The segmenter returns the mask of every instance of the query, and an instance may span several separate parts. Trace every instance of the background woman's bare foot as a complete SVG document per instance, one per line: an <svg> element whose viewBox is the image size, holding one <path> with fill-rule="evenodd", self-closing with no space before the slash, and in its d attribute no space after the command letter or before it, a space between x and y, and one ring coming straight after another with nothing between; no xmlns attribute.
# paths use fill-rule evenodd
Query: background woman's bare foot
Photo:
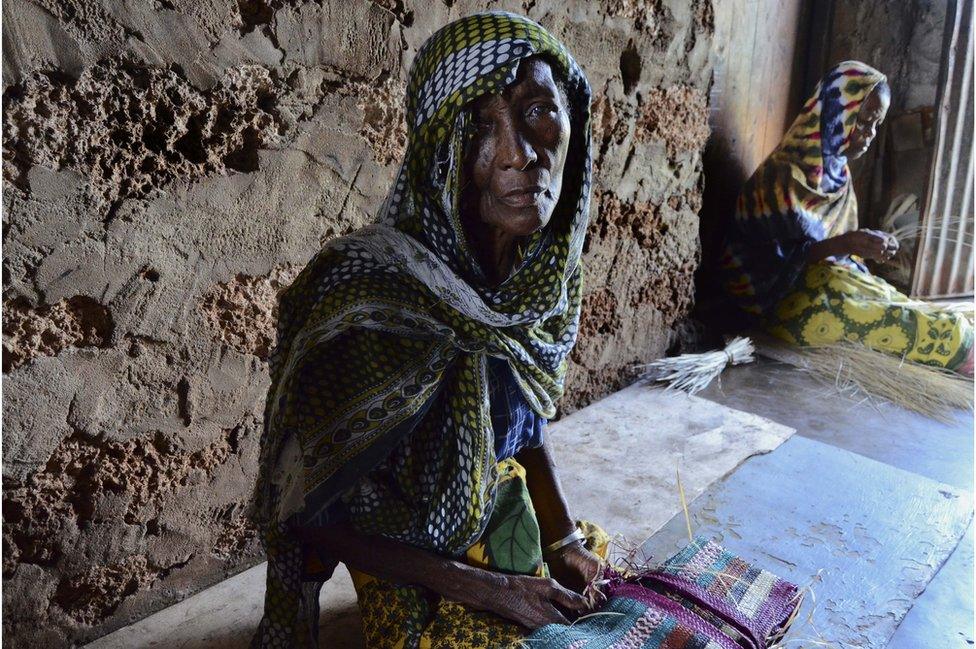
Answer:
<svg viewBox="0 0 976 649"><path fill-rule="evenodd" d="M966 360L957 368L957 372L967 377L972 378L974 377L974 350L976 347L970 349Z"/></svg>

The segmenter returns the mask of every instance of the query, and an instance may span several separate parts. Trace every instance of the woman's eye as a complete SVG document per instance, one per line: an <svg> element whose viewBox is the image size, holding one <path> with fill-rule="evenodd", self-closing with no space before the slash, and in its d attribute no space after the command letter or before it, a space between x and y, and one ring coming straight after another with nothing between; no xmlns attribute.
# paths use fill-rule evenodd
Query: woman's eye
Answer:
<svg viewBox="0 0 976 649"><path fill-rule="evenodd" d="M529 109L528 116L534 118L554 113L558 110L556 106L552 104L536 104Z"/></svg>

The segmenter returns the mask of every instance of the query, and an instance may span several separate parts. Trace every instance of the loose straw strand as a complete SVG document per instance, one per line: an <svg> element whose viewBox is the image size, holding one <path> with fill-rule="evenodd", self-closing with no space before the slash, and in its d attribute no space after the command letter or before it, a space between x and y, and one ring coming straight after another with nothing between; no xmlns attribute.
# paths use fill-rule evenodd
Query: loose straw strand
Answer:
<svg viewBox="0 0 976 649"><path fill-rule="evenodd" d="M686 524L689 541L693 540L692 530L689 511L687 505L685 495L678 468L676 466L676 473L677 485L679 493L680 502L684 513Z"/></svg>

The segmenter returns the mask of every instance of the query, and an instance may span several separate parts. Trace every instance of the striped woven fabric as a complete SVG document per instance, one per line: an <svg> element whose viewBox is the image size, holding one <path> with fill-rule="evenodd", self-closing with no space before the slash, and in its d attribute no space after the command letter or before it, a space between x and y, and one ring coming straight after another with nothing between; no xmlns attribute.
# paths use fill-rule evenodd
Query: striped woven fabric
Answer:
<svg viewBox="0 0 976 649"><path fill-rule="evenodd" d="M800 601L797 587L769 572L751 564L709 540L699 537L659 567L634 578L615 578L611 580L610 597L606 605L597 613L580 620L571 626L549 625L538 630L527 639L530 646L556 649L763 649L776 643L782 638Z"/></svg>
<svg viewBox="0 0 976 649"><path fill-rule="evenodd" d="M786 632L782 627L799 603L800 597L796 586L759 567L749 563L713 542L699 537L663 564L660 569L661 578L652 586L660 592L681 603L740 643L751 635L752 644L763 648ZM730 624L729 619L737 619L737 624Z"/></svg>

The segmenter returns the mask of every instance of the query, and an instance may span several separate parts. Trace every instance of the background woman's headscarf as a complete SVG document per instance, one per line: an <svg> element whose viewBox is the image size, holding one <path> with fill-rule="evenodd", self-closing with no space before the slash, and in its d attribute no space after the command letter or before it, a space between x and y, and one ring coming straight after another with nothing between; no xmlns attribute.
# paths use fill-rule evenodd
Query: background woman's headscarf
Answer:
<svg viewBox="0 0 976 649"><path fill-rule="evenodd" d="M324 522L330 504L342 495L360 531L384 535L439 552L460 553L480 536L490 511L495 479L493 436L488 407L485 354L506 359L531 408L550 418L562 393L567 357L576 339L581 297L581 251L588 218L590 187L589 114L590 92L586 77L566 49L538 24L517 15L495 12L465 17L437 31L419 51L411 71L407 93L408 146L398 176L375 225L331 242L315 257L281 298L277 345L270 359L271 384L267 406L259 498L266 522L274 525L296 514L304 525ZM536 55L544 57L568 95L571 135L560 200L548 226L531 237L511 276L498 287L489 286L465 237L460 212L462 163L475 131L467 105L481 95L498 93L514 81L520 61ZM289 471L289 457L301 463L302 471Z"/></svg>
<svg viewBox="0 0 976 649"><path fill-rule="evenodd" d="M805 265L810 244L857 228L857 207L845 154L862 104L878 84L886 81L886 77L872 67L857 61L845 61L832 68L819 83L779 145L755 172L741 192L720 264L724 288L742 311L757 317L766 313L788 292Z"/></svg>

